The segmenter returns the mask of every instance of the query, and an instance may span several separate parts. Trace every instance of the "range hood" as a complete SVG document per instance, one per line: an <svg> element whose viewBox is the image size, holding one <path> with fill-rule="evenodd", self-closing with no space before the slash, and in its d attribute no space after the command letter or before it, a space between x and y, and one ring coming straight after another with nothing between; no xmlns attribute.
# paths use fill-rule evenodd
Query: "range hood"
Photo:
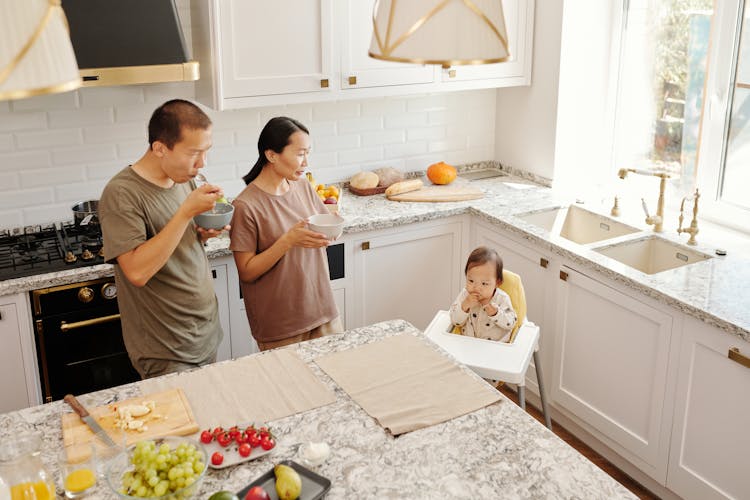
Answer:
<svg viewBox="0 0 750 500"><path fill-rule="evenodd" d="M193 81L199 79L199 65L197 61L190 61L174 0L63 0L62 5L69 23L71 40L84 86L104 86L172 82L177 81Z"/></svg>

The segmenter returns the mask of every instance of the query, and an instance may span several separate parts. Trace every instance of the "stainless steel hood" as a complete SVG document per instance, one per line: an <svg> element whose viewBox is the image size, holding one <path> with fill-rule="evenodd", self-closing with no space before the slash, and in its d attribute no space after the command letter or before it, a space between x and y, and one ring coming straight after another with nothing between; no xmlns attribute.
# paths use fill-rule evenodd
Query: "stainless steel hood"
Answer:
<svg viewBox="0 0 750 500"><path fill-rule="evenodd" d="M70 28L70 35L84 86L105 86L198 80L199 76L199 63L190 60L174 0L63 0L62 5L67 17Z"/></svg>

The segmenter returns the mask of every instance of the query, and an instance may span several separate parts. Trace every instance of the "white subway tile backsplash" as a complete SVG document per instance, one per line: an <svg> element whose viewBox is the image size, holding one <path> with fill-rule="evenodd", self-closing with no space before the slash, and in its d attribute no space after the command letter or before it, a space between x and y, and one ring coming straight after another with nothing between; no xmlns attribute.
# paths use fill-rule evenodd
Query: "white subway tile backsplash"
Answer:
<svg viewBox="0 0 750 500"><path fill-rule="evenodd" d="M117 105L138 105L144 103L144 90L145 86L132 86L104 87L93 87L83 88L76 91L80 96L81 106L86 108L93 107L103 107Z"/></svg>
<svg viewBox="0 0 750 500"><path fill-rule="evenodd" d="M427 144L425 141L411 141L407 143L390 145L385 146L385 154L387 158L400 158L423 154L428 151Z"/></svg>
<svg viewBox="0 0 750 500"><path fill-rule="evenodd" d="M11 109L15 112L32 110L45 111L61 109L73 109L77 108L79 103L78 96L78 91L44 95L23 99L16 100L11 102Z"/></svg>
<svg viewBox="0 0 750 500"><path fill-rule="evenodd" d="M13 140L13 136L10 134L0 134L0 151L10 151L14 145Z"/></svg>
<svg viewBox="0 0 750 500"><path fill-rule="evenodd" d="M309 104L284 105L225 111L206 110L213 122L213 146L208 155L207 177L223 187L227 195L236 196L245 186L241 179L256 161L258 135L269 118L276 116L289 116L299 120L311 130L312 149L308 168L321 183L346 181L357 171L389 166L404 171L423 170L430 164L441 160L457 164L494 159L495 90L483 90ZM141 86L87 88L68 93L0 103L0 228L72 219L71 207L74 201L98 198L105 183L123 168L139 159L147 149L147 123L154 109L165 101L176 97L193 99L194 84L190 82Z"/></svg>
<svg viewBox="0 0 750 500"><path fill-rule="evenodd" d="M18 189L20 186L19 181L19 177L17 173L0 173L0 191L5 191Z"/></svg>
<svg viewBox="0 0 750 500"><path fill-rule="evenodd" d="M37 132L22 132L16 133L16 144L19 149L44 149L59 146L68 146L82 143L82 134L80 129L58 129L56 130L49 130Z"/></svg>
<svg viewBox="0 0 750 500"><path fill-rule="evenodd" d="M372 147L368 148L358 148L356 149L338 152L338 160L340 164L360 163L369 161L380 160L383 158L383 148L379 147Z"/></svg>
<svg viewBox="0 0 750 500"><path fill-rule="evenodd" d="M27 130L39 130L47 127L46 116L44 112L39 111L35 112L26 112L10 113L3 115L0 121L0 132L7 132Z"/></svg>
<svg viewBox="0 0 750 500"><path fill-rule="evenodd" d="M105 125L113 123L113 109L110 107L103 107L99 108L85 108L73 110L63 110L51 111L48 113L49 117L49 127L53 129L56 128L67 128L94 125Z"/></svg>
<svg viewBox="0 0 750 500"><path fill-rule="evenodd" d="M52 160L54 165L80 165L94 162L115 160L117 157L116 147L112 144L104 144L102 145L86 145L78 147L55 149L52 150Z"/></svg>
<svg viewBox="0 0 750 500"><path fill-rule="evenodd" d="M38 151L33 151L14 153L0 154L0 171L9 171L18 172L28 168L34 168L43 167L51 165L50 154L47 150L40 150Z"/></svg>
<svg viewBox="0 0 750 500"><path fill-rule="evenodd" d="M326 152L357 148L360 144L360 136L355 134L350 135L314 137L312 137L312 149L317 152Z"/></svg>
<svg viewBox="0 0 750 500"><path fill-rule="evenodd" d="M83 129L84 143L106 143L111 144L118 140L127 139L140 139L147 142L148 136L147 131L143 124L135 123L124 123L113 125L104 125L96 127L87 127Z"/></svg>
<svg viewBox="0 0 750 500"><path fill-rule="evenodd" d="M60 168L55 168L28 170L21 171L19 174L22 189L35 188L49 186L56 186L60 184L65 184L73 182L83 182L85 179L85 169L82 167Z"/></svg>
<svg viewBox="0 0 750 500"><path fill-rule="evenodd" d="M396 144L405 142L406 134L405 130L400 130L388 130L373 132L368 132L362 133L362 145L365 146L392 144Z"/></svg>
<svg viewBox="0 0 750 500"><path fill-rule="evenodd" d="M312 105L312 120L316 121L325 120L339 120L356 117L360 115L360 104L356 101L337 101L333 102L317 103Z"/></svg>

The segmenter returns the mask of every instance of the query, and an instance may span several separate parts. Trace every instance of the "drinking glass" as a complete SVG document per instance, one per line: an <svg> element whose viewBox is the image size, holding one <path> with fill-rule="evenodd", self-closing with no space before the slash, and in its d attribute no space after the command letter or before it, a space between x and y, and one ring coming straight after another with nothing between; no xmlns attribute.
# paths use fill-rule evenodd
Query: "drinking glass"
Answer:
<svg viewBox="0 0 750 500"><path fill-rule="evenodd" d="M65 497L70 499L79 498L92 491L96 484L97 480L96 451L94 446L90 443L75 445L64 449L59 453L58 462L61 478L62 485L65 493Z"/></svg>

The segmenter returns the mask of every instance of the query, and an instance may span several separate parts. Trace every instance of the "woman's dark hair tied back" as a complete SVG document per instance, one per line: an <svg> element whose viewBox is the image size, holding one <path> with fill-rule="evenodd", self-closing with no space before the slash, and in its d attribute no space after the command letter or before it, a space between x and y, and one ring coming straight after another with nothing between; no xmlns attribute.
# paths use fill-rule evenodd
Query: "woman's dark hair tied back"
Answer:
<svg viewBox="0 0 750 500"><path fill-rule="evenodd" d="M259 156L253 167L243 178L244 184L250 184L260 173L267 162L265 153L268 149L280 154L289 143L292 135L299 131L309 134L308 129L298 121L292 118L281 116L270 119L261 131L258 141L258 152Z"/></svg>

